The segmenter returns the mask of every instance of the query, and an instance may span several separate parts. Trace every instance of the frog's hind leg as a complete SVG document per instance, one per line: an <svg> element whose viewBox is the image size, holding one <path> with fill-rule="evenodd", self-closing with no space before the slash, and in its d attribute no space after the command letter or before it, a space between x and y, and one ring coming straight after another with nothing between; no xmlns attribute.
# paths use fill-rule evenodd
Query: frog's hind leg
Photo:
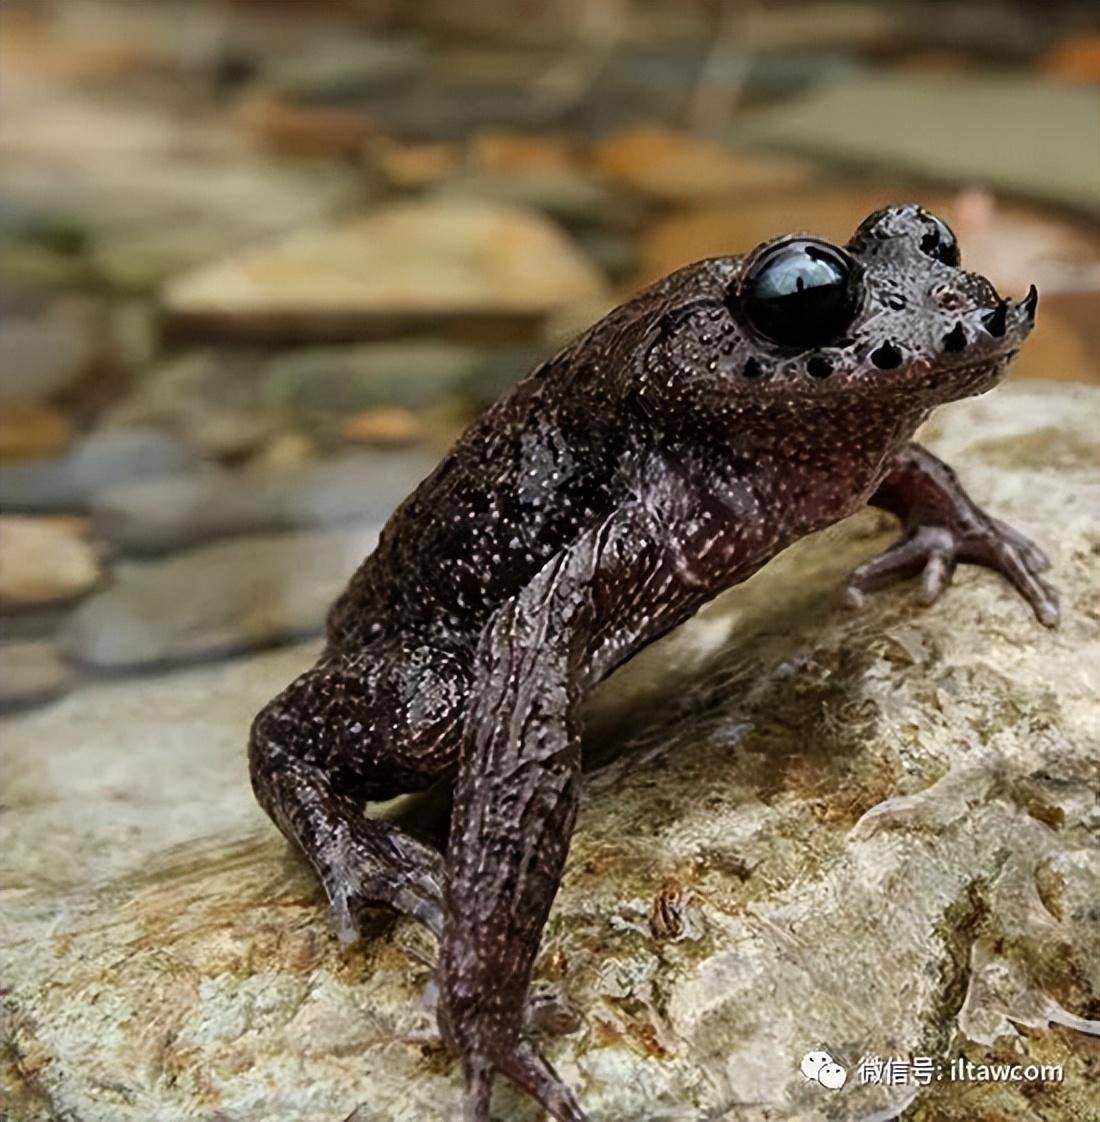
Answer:
<svg viewBox="0 0 1100 1122"><path fill-rule="evenodd" d="M249 750L251 779L257 799L287 838L304 854L322 883L331 904L337 932L343 942L355 941L364 909L383 906L418 919L438 936L442 933L444 864L441 852L391 823L365 816L362 804L423 788L452 768L457 751L457 726L464 687L461 668L453 658L430 649L404 644L393 649L327 655L317 666L300 677L258 715L252 726Z"/></svg>

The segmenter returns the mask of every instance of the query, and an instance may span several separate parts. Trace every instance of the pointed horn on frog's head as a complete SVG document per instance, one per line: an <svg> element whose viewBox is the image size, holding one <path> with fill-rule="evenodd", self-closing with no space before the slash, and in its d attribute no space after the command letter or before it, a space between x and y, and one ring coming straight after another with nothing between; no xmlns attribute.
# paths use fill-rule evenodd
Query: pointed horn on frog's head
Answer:
<svg viewBox="0 0 1100 1122"><path fill-rule="evenodd" d="M1017 308L1024 312L1029 322L1033 322L1035 317L1038 301L1038 292L1036 287L1033 283L1029 288L1027 295L1017 304Z"/></svg>

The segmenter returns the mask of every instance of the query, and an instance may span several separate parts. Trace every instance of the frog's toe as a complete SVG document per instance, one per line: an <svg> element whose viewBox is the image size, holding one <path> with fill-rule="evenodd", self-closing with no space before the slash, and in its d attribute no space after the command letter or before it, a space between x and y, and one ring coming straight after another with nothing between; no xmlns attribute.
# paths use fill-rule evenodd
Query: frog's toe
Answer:
<svg viewBox="0 0 1100 1122"><path fill-rule="evenodd" d="M334 931L343 945L353 944L365 933L372 916L376 917L380 908L415 918L438 937L442 935L443 921L442 891L431 869L409 868L398 872L390 870L383 874L366 872L353 862L334 861L326 870L322 882L330 903Z"/></svg>
<svg viewBox="0 0 1100 1122"><path fill-rule="evenodd" d="M1026 566L1034 574L1050 569L1051 563L1047 555L1035 542L1002 520L990 517L989 522L996 537L1013 546L1019 551Z"/></svg>
<svg viewBox="0 0 1100 1122"><path fill-rule="evenodd" d="M1030 542L1017 542L1005 535L997 534L968 544L962 558L995 570L1008 579L1030 606L1039 622L1048 627L1056 627L1060 617L1057 591L1037 575L1047 565L1038 564ZM1043 563L1047 559L1040 553Z"/></svg>
<svg viewBox="0 0 1100 1122"><path fill-rule="evenodd" d="M503 1075L525 1090L541 1104L550 1117L559 1122L588 1122L588 1118L571 1091L549 1064L527 1040L520 1040L511 1052L491 1058L481 1056L467 1057L464 1064L467 1086L464 1107L463 1122L492 1122L488 1106L495 1074Z"/></svg>
<svg viewBox="0 0 1100 1122"><path fill-rule="evenodd" d="M548 1063L529 1042L522 1040L511 1056L501 1067L502 1072L533 1095L558 1122L588 1122L587 1116L578 1103L572 1092Z"/></svg>
<svg viewBox="0 0 1100 1122"><path fill-rule="evenodd" d="M949 584L954 570L955 542L949 531L936 527L921 527L880 554L859 566L850 574L845 593L847 603L854 608L862 607L866 594L898 580L922 574L922 598L927 604L935 601Z"/></svg>

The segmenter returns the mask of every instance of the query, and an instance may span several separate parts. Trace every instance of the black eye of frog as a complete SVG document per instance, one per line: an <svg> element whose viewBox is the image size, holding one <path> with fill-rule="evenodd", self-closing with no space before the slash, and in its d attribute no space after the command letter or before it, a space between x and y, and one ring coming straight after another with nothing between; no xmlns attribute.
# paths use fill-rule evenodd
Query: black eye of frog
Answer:
<svg viewBox="0 0 1100 1122"><path fill-rule="evenodd" d="M765 250L741 281L738 292L740 309L753 327L762 335L784 345L805 347L825 344L843 334L853 319L859 302L856 280L856 266L844 252L828 243L812 239L794 239Z"/></svg>
<svg viewBox="0 0 1100 1122"><path fill-rule="evenodd" d="M960 253L956 237L951 229L941 219L925 211L922 217L927 230L920 239L920 248L925 254L950 266L957 267L960 263Z"/></svg>

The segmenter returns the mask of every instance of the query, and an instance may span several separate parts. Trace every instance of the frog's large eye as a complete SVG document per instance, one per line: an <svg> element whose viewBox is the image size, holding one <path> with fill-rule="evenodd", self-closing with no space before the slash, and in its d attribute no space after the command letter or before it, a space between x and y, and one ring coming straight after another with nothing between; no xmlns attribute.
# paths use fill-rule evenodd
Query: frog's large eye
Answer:
<svg viewBox="0 0 1100 1122"><path fill-rule="evenodd" d="M960 263L960 250L954 233L941 219L927 212L922 212L922 218L925 230L920 239L920 248L925 254L950 266L957 267Z"/></svg>
<svg viewBox="0 0 1100 1122"><path fill-rule="evenodd" d="M859 303L855 265L844 252L828 243L812 239L795 239L779 243L763 252L752 265L739 286L739 304L746 318L759 333L781 344L801 347L823 345L843 334L853 319Z"/></svg>

